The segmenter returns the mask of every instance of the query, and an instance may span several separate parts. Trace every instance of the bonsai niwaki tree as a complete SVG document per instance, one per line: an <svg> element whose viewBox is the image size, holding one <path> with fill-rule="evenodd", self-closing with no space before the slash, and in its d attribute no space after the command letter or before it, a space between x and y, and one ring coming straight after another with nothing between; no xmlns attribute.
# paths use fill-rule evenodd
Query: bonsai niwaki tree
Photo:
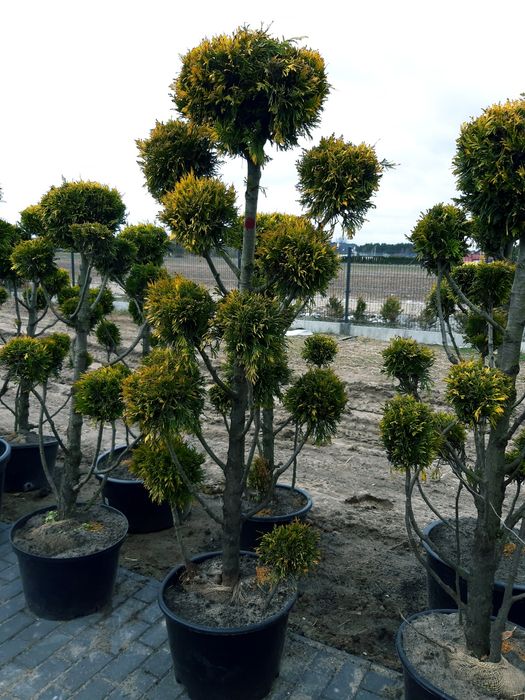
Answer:
<svg viewBox="0 0 525 700"><path fill-rule="evenodd" d="M446 380L446 397L452 412L437 416L417 395L418 378L401 377L411 368L420 367L422 378L428 378L428 357L421 363L402 361L404 347L390 352L388 373L399 378L404 393L387 403L382 423L382 437L392 464L406 473L407 525L412 542L426 539L411 507L420 480L437 455L448 462L459 481L459 490L471 495L476 516L471 550L472 564L467 568L455 555L437 552L468 584L468 601L462 604L452 587L443 587L458 603L463 619L467 650L475 659L500 662L502 634L510 606L516 599L512 591L523 543L525 506L521 493L525 453L523 397L517 394L516 380L520 367L520 350L525 322L525 180L523 176L523 155L525 151L525 101L520 99L488 107L481 115L462 126L454 162L461 208L438 204L423 215L410 236L421 264L438 276L434 300L441 323L445 348L453 365ZM480 360L465 360L450 341L442 302L444 282L455 301L468 313L483 321L483 332L476 334ZM517 540L512 568L507 580L507 591L495 621L491 623L493 583L509 532L516 530ZM461 265L468 237L472 237L490 261L477 267ZM517 252L516 265L504 261L513 251ZM469 430L473 440L464 442L462 430ZM449 526L457 527L457 518L445 518ZM500 681L503 685L507 673L502 666ZM464 453L471 444L473 453ZM524 678L519 679L523 691Z"/></svg>
<svg viewBox="0 0 525 700"><path fill-rule="evenodd" d="M185 433L194 434L210 457L224 472L223 513L211 515L222 524L222 583L234 587L239 577L239 552L242 497L259 444L263 409L270 409L288 380L285 333L299 307L315 293L322 292L338 267L329 243L329 229L337 214L318 215L316 211L304 217L258 216L258 199L261 177L270 145L282 151L294 147L316 127L329 89L323 60L317 52L297 46L295 42L275 39L265 30L239 29L230 36L221 35L204 41L183 57L181 71L171 88L180 119L154 127L149 138L138 143L147 186L164 207L160 215L177 244L206 260L217 284L213 297L206 289L180 276L160 280L149 287L145 308L147 318L164 347L158 349L156 363L148 362L125 382L126 417L138 423L147 440L160 438L168 444ZM279 471L291 465L308 437L330 436L342 414L346 399L342 383L332 374L312 371L315 377L310 386L290 399L286 408L303 429L297 445L279 465ZM205 438L205 422L200 420L205 400L202 366L213 383L209 400L224 415L227 434L227 454L219 456ZM242 158L247 170L243 217L239 228L235 191L215 177L218 163L216 155ZM308 192L312 202L318 197L332 201L322 186L329 171L311 166ZM214 255L222 256L238 280L238 289L228 291L214 263ZM383 169L374 154L375 188ZM239 251L240 264L227 253L233 247ZM341 200L334 213L350 207ZM221 364L214 358L221 347Z"/></svg>
<svg viewBox="0 0 525 700"><path fill-rule="evenodd" d="M39 237L18 246L12 256L15 269L20 278L37 282L47 305L56 318L72 330L71 356L72 360L72 384L78 381L89 365L88 337L98 323L113 308L113 297L107 286L109 278L124 276L136 259L136 248L130 241L114 236L124 219L125 207L118 192L97 182L64 182L60 187L53 187L42 198L38 206L40 226ZM57 512L60 519L70 516L75 508L79 490L83 482L80 472L82 456L81 441L83 415L77 411L71 395L67 404L68 424L66 436L60 435L46 406L47 379L65 357L64 343L54 343L59 346L54 355L40 366L15 345L25 344L28 349L46 348L50 341L45 337L22 336L11 340L2 348L2 360L8 374L16 377L28 386L41 407L41 425L45 419L63 451L64 465L52 476L47 476L57 501ZM57 248L75 252L80 260L78 285L60 285L56 302L51 297L58 290L47 281L55 279L56 269L53 259ZM101 282L97 288L91 287L94 269L100 274ZM42 386L41 392L37 390L37 384ZM63 350L60 358L58 349Z"/></svg>

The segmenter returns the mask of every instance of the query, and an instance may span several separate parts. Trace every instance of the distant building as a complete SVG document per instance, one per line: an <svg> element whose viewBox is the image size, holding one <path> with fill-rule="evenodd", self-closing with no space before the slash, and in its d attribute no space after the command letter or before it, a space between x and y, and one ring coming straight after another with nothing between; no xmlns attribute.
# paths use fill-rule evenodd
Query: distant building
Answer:
<svg viewBox="0 0 525 700"><path fill-rule="evenodd" d="M473 262L479 262L484 261L484 254L479 251L471 251L466 255L464 256L463 261L464 263Z"/></svg>

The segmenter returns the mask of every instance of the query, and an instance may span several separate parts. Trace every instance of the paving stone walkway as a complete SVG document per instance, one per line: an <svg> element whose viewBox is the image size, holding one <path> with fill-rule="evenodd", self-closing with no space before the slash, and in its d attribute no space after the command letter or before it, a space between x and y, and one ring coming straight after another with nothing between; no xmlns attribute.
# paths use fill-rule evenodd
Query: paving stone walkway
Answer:
<svg viewBox="0 0 525 700"><path fill-rule="evenodd" d="M188 696L174 679L163 618L157 603L158 582L120 568L112 609L67 622L48 621L37 618L25 608L18 567L8 539L9 526L0 523L0 698L16 700L185 700ZM273 700L372 700L403 697L401 675L365 660L294 634L288 634L280 676L275 682L269 698Z"/></svg>

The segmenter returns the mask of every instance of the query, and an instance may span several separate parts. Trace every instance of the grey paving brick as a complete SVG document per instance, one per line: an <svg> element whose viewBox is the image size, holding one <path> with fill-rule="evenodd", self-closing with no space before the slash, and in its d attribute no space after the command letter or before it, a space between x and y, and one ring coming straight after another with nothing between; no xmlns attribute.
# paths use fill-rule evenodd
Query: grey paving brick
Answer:
<svg viewBox="0 0 525 700"><path fill-rule="evenodd" d="M380 673L375 670L370 670L365 675L361 684L361 689L374 693L380 696L384 695L385 691L389 688L400 688L402 684L401 677L392 677L388 676L384 673Z"/></svg>
<svg viewBox="0 0 525 700"><path fill-rule="evenodd" d="M113 692L108 696L108 700L116 700L120 698L127 700L138 700L144 696L144 693L157 683L157 678L141 669L137 669L123 680Z"/></svg>
<svg viewBox="0 0 525 700"><path fill-rule="evenodd" d="M110 655L104 652L97 651L89 654L83 657L77 662L72 665L67 672L60 677L60 685L65 689L71 691L75 691L79 689L86 683L96 674L106 667L113 659Z"/></svg>
<svg viewBox="0 0 525 700"><path fill-rule="evenodd" d="M94 678L73 695L71 696L71 700L104 700L110 696L115 687L110 683L102 678L97 677Z"/></svg>
<svg viewBox="0 0 525 700"><path fill-rule="evenodd" d="M153 648L157 648L162 645L167 643L167 633L164 621L159 621L152 625L148 625L148 629L139 639L139 641Z"/></svg>
<svg viewBox="0 0 525 700"><path fill-rule="evenodd" d="M160 620L163 618L163 614L159 606L156 601L151 603L141 610L138 614L139 618L149 623L152 623Z"/></svg>
<svg viewBox="0 0 525 700"><path fill-rule="evenodd" d="M158 592L160 587L160 582L153 583L148 582L134 593L134 597L139 599L146 603L150 603L156 601L158 596Z"/></svg>
<svg viewBox="0 0 525 700"><path fill-rule="evenodd" d="M6 620L13 615L19 612L25 608L25 600L22 592L6 602L0 606L0 623Z"/></svg>
<svg viewBox="0 0 525 700"><path fill-rule="evenodd" d="M21 612L17 615L14 615L7 619L7 620L0 624L0 644L16 635L18 632L32 624L34 618L25 613Z"/></svg>
<svg viewBox="0 0 525 700"><path fill-rule="evenodd" d="M3 653L0 653L0 659L2 659L2 663L0 677L0 698L9 697L8 690L24 671L17 663L11 663L6 659L4 660Z"/></svg>
<svg viewBox="0 0 525 700"><path fill-rule="evenodd" d="M370 667L370 663L352 659L347 661L338 672L324 691L324 696L330 700L341 700L341 698L352 698L357 692L362 682L365 675Z"/></svg>
<svg viewBox="0 0 525 700"><path fill-rule="evenodd" d="M56 681L57 677L65 671L68 666L68 664L62 660L55 658L47 660L42 664L35 668L31 669L25 669L23 673L20 673L19 677L13 686L13 690L19 698L26 700L32 700L45 688Z"/></svg>
<svg viewBox="0 0 525 700"><path fill-rule="evenodd" d="M166 648L162 648L148 656L141 666L142 669L160 679L163 676L172 668L172 660L170 651Z"/></svg>
<svg viewBox="0 0 525 700"><path fill-rule="evenodd" d="M107 679L113 681L121 681L129 674L139 667L143 662L151 653L151 648L136 642L109 664L105 667L102 675Z"/></svg>
<svg viewBox="0 0 525 700"><path fill-rule="evenodd" d="M0 580L5 581L12 581L19 578L19 571L18 567L14 564L10 563L4 558L0 563Z"/></svg>
<svg viewBox="0 0 525 700"><path fill-rule="evenodd" d="M31 668L41 663L67 644L71 641L70 637L59 632L54 632L47 635L38 642L32 645L29 649L18 656L17 661L29 668Z"/></svg>
<svg viewBox="0 0 525 700"><path fill-rule="evenodd" d="M172 672L170 672L146 693L144 700L186 700L188 697L183 686L177 683Z"/></svg>

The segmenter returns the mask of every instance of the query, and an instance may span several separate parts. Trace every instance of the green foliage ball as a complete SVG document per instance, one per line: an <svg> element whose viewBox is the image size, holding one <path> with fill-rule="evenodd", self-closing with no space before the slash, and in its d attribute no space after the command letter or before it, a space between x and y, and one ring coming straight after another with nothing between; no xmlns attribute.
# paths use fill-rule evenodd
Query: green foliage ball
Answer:
<svg viewBox="0 0 525 700"><path fill-rule="evenodd" d="M316 444L327 443L335 434L347 402L347 397L344 384L331 369L323 368L314 368L309 370L295 381L285 393L283 402L285 407L290 413L297 424L304 427Z"/></svg>
<svg viewBox="0 0 525 700"><path fill-rule="evenodd" d="M312 364L318 367L325 367L333 362L338 352L338 344L335 338L325 334L315 333L313 335L306 338L301 352L301 356L308 364Z"/></svg>

